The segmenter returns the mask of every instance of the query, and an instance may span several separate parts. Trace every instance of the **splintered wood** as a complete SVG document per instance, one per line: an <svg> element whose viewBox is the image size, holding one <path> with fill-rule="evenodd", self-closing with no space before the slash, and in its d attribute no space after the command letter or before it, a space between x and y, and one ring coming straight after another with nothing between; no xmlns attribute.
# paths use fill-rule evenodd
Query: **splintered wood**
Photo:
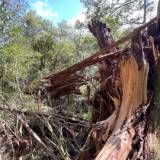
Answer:
<svg viewBox="0 0 160 160"><path fill-rule="evenodd" d="M119 160L125 160L128 156L128 155L132 148L132 140L135 134L135 133L134 129L130 126L128 126L128 130L124 130L122 129L123 132L119 132L123 126L126 122L126 121L130 119L138 108L139 107L147 103L147 80L149 67L148 64L144 58L144 63L143 67L139 70L135 59L132 55L126 60L122 60L120 68L120 78L122 85L122 90L123 94L122 97L121 104L118 109L117 107L116 114L116 118L117 117L112 123L112 125L114 125L112 133L102 149L99 153L96 158L96 160L108 160L106 159L114 160L118 159Z"/></svg>
<svg viewBox="0 0 160 160"><path fill-rule="evenodd" d="M115 128L115 129L119 129L120 125L121 127L127 118L128 119L134 114L138 107L147 103L147 80L149 68L148 61L147 63L146 59L143 59L143 67L140 69L138 69L138 66L134 57L133 58L132 54L128 60L122 60L120 70L120 80L122 84L122 93L123 91L122 98L120 108L119 115Z"/></svg>

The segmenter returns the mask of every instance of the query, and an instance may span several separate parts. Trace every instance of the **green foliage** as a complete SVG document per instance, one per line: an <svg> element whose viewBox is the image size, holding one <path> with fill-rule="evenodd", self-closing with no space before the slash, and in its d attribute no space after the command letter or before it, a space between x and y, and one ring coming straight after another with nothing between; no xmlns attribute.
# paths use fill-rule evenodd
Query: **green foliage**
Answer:
<svg viewBox="0 0 160 160"><path fill-rule="evenodd" d="M21 79L21 81L22 81L27 78L29 70L31 70L33 65L40 57L39 53L37 52L33 52L33 51L30 46L27 45L26 40L24 37L22 37L18 31L19 30L14 29L13 31L12 29L12 35L14 39L13 41L6 46L2 48L0 48L1 58L1 66L0 64L1 71L3 71L2 75L3 81L5 81L8 85L9 86L13 88L15 87L16 79Z"/></svg>
<svg viewBox="0 0 160 160"><path fill-rule="evenodd" d="M103 18L103 20L108 26L110 28L114 39L117 40L121 38L126 35L127 35L128 31L128 29L123 29L122 30L120 21L117 17L111 16L107 16Z"/></svg>
<svg viewBox="0 0 160 160"><path fill-rule="evenodd" d="M18 24L20 27L23 23L21 17L24 15L27 8L27 2L24 0L11 0L5 1L5 0L0 2L0 47L4 46L4 45L9 43L12 39L11 28L12 30L13 26Z"/></svg>
<svg viewBox="0 0 160 160"><path fill-rule="evenodd" d="M29 110L40 110L47 111L48 109L38 98L34 94L37 89L41 84L40 80L46 75L56 72L62 69L80 61L89 56L97 50L97 45L96 41L87 31L83 23L78 22L73 26L69 25L67 22L63 21L56 27L49 22L36 15L36 12L30 11L25 14L20 16L22 17L16 21L19 23L11 23L9 30L9 41L4 45L0 48L0 91L8 100L13 99L13 103L15 100L16 107L24 111ZM85 99L86 94L74 97L71 94L68 98L64 97L60 98L63 102L60 108L63 108L63 111L72 114L76 114L84 119L89 121L91 116L86 106ZM7 27L4 24L3 27ZM85 72L81 74L86 74ZM24 104L21 106L22 102ZM34 98L36 97L36 101Z"/></svg>
<svg viewBox="0 0 160 160"><path fill-rule="evenodd" d="M82 118L87 121L90 121L91 119L91 112L87 112L82 114Z"/></svg>
<svg viewBox="0 0 160 160"><path fill-rule="evenodd" d="M106 16L108 17L104 17L104 20L107 25L109 25L110 28L115 31L119 28L120 24L119 19L115 17L111 16Z"/></svg>
<svg viewBox="0 0 160 160"><path fill-rule="evenodd" d="M32 111L38 110L43 111L45 111L43 112L48 111L48 106L43 105L34 101L33 98L33 97L28 96L26 97L25 98L26 102L21 110L25 111L29 111L34 110Z"/></svg>
<svg viewBox="0 0 160 160"><path fill-rule="evenodd" d="M87 93L87 87L88 86L84 85L80 87L80 91L82 95L83 94L85 97Z"/></svg>
<svg viewBox="0 0 160 160"><path fill-rule="evenodd" d="M107 16L112 16L118 18L121 25L126 24L136 24L145 23L146 21L146 17L153 13L154 5L154 1L152 0L129 0L122 0L124 1L116 0L109 1L103 0L81 0L81 1L84 5L86 9L87 20L88 19L95 18L100 20L101 19ZM135 16L132 16L133 15Z"/></svg>

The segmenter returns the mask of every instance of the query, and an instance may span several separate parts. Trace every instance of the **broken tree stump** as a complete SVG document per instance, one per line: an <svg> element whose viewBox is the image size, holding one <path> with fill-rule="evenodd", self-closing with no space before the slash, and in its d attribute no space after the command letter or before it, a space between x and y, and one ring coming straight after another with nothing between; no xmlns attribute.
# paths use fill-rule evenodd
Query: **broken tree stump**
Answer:
<svg viewBox="0 0 160 160"><path fill-rule="evenodd" d="M89 159L102 160L112 160L141 159L145 160L153 159L153 147L151 147L151 138L153 138L153 122L148 123L150 113L147 112L152 105L153 108L153 102L152 95L155 89L150 88L149 81L151 81L155 71L154 69L158 63L157 62L158 52L156 49L154 42L153 37L151 37L149 29L146 37L142 30L131 39L131 50L127 51L127 55L123 54L121 58L117 60L117 68L113 70L120 71L117 74L117 78L120 90L117 89L119 96L114 95L114 91L115 87L111 83L109 84L110 88L106 87L108 82L104 85L101 81L101 86L103 93L107 94L111 90L112 95L110 96L113 102L119 102L118 105L114 105L114 113L113 111L108 119L96 123L95 127L91 130L86 143L79 156L78 160L85 160ZM142 107L146 107L145 112L137 112L137 114L142 114L136 124L130 122L136 119L135 113ZM149 52L142 49L145 47L149 47L152 49ZM110 104L106 102L106 107L110 109ZM113 77L114 75L112 71L110 76ZM105 114L105 112L100 112L100 114ZM106 73L108 72L106 68ZM107 100L108 97L104 99ZM154 23L150 25L154 25ZM150 105L150 101L152 102ZM150 119L151 121L154 119ZM136 147L136 151L134 147ZM152 127L152 134L151 132Z"/></svg>

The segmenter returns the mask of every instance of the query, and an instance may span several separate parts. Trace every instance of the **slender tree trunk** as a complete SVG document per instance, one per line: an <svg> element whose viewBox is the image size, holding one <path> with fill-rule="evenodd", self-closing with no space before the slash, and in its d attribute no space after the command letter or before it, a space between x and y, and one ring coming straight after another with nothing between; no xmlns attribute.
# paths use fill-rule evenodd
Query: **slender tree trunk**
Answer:
<svg viewBox="0 0 160 160"><path fill-rule="evenodd" d="M159 18L160 14L160 0L158 2L157 11L157 15Z"/></svg>
<svg viewBox="0 0 160 160"><path fill-rule="evenodd" d="M143 23L146 23L146 16L147 10L146 12L147 6L147 0L144 0L144 4L143 9L144 13L143 16Z"/></svg>

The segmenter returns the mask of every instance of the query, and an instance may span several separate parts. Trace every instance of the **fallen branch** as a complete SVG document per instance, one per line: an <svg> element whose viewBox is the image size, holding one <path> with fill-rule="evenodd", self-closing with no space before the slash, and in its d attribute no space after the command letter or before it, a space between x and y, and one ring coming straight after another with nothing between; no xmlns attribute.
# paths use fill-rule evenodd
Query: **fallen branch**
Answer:
<svg viewBox="0 0 160 160"><path fill-rule="evenodd" d="M156 21L157 17L154 18L147 23L137 28L130 33L126 36L108 46L101 50L97 52L91 56L80 62L75 64L70 67L68 67L68 68L54 74L52 74L46 77L44 77L42 81L44 81L48 79L57 80L55 79L61 77L59 76L64 76L64 77L71 74L83 69L84 68L86 67L94 64L105 59L106 58L110 58L114 56L112 55L118 54L122 52L122 49L121 51L117 51L113 53L108 53L112 47L118 46L123 43L131 39L136 35L142 30L146 28L149 25ZM105 58L103 56L101 60L99 57L99 56L104 55L107 54Z"/></svg>
<svg viewBox="0 0 160 160"><path fill-rule="evenodd" d="M30 135L37 141L39 145L43 147L47 153L51 156L53 156L53 153L52 152L41 139L29 126L27 123L28 122L26 122L22 119L20 115L17 116L18 119L24 126Z"/></svg>

